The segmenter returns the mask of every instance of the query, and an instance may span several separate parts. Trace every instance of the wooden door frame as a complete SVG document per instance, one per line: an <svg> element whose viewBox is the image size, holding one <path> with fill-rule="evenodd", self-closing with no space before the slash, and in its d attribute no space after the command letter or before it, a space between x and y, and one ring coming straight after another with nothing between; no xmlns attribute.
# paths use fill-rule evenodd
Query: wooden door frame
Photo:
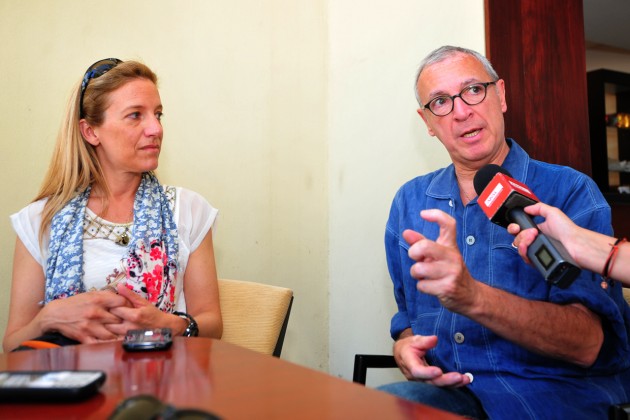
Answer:
<svg viewBox="0 0 630 420"><path fill-rule="evenodd" d="M518 0L514 1L496 0L485 0L486 53L499 75L505 80L508 109L505 115L506 127L506 136L514 138L535 159L570 166L586 174L591 175L591 157L588 124L588 112L583 5L581 0Z"/></svg>

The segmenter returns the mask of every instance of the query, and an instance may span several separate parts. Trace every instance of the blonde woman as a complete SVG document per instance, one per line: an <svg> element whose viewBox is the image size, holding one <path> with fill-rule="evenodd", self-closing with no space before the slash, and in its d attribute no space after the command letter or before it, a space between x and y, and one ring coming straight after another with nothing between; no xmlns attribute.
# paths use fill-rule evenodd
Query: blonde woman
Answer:
<svg viewBox="0 0 630 420"><path fill-rule="evenodd" d="M157 86L157 76L145 65L139 62L105 58L89 67L71 98L56 144L49 169L39 193L32 203L10 217L17 236L14 259L9 319L3 342L4 351L9 351L31 345L34 340L63 344L86 343L120 339L130 328L170 327L175 335L221 337L222 328L212 234L217 212L203 197L187 189L161 185L153 172L158 166L163 137L162 116L163 108Z"/></svg>

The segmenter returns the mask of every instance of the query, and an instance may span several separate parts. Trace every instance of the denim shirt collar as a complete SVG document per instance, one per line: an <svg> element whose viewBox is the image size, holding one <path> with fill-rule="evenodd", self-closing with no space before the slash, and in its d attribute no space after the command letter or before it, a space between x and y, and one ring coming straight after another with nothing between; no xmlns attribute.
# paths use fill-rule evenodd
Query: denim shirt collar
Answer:
<svg viewBox="0 0 630 420"><path fill-rule="evenodd" d="M426 190L426 195L438 199L452 199L459 200L460 194L455 172L454 165L451 164L443 170L438 172ZM510 149L501 167L509 171L513 178L524 183L527 177L527 170L530 158L524 150L519 146L517 142L510 138L505 138Z"/></svg>

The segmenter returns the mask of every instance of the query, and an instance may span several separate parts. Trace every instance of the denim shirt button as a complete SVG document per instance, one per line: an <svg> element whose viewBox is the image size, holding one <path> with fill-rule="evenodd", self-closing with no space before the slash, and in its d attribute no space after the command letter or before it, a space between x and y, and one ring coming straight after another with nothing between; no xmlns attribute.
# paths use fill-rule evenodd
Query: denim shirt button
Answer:
<svg viewBox="0 0 630 420"><path fill-rule="evenodd" d="M464 335L460 332L458 332L454 334L454 338L455 342L459 344L463 343L465 339Z"/></svg>
<svg viewBox="0 0 630 420"><path fill-rule="evenodd" d="M471 384L474 380L474 377L472 373L468 372L467 372L465 373L464 374L464 375L469 377L470 378L470 382Z"/></svg>
<svg viewBox="0 0 630 420"><path fill-rule="evenodd" d="M475 237L471 235L470 235L466 237L466 243L469 245L473 245L475 242Z"/></svg>
<svg viewBox="0 0 630 420"><path fill-rule="evenodd" d="M455 206L454 205L452 198L451 201L450 199L448 205L451 207Z"/></svg>

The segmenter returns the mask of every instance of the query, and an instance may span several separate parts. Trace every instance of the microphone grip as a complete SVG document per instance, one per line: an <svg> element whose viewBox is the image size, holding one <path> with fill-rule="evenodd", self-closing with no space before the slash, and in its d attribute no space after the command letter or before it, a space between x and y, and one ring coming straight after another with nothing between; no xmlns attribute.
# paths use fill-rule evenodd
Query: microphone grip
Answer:
<svg viewBox="0 0 630 420"><path fill-rule="evenodd" d="M538 229L536 224L534 223L532 219L528 214L524 212L523 208L519 207L515 207L507 211L507 216L510 221L516 223L523 229L534 228Z"/></svg>

